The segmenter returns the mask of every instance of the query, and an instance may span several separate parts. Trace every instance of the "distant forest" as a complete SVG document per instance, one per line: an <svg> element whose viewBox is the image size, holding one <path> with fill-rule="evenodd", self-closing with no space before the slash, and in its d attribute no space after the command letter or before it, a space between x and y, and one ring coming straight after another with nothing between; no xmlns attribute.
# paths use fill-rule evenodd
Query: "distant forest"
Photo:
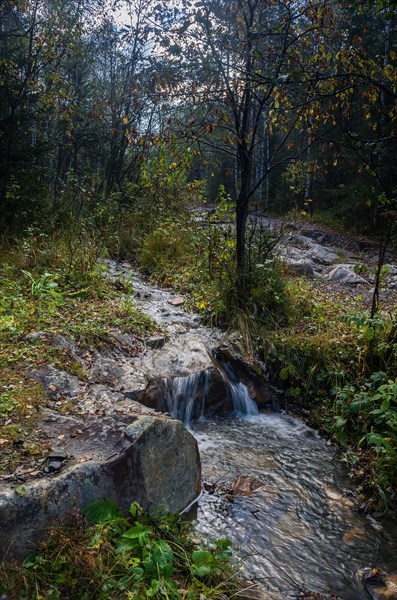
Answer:
<svg viewBox="0 0 397 600"><path fill-rule="evenodd" d="M2 0L0 12L0 220L3 231L20 231L36 222L57 227L74 212L94 215L111 206L133 206L145 182L165 159L168 171L183 169L187 182L205 181L203 196L213 202L221 185L236 203L238 228L243 232L249 209L284 213L293 210L311 214L320 211L344 225L365 230L382 228L396 207L397 136L396 1L379 0L196 0L126 0L110 3L105 0ZM237 242L237 255L241 254L244 238Z"/></svg>

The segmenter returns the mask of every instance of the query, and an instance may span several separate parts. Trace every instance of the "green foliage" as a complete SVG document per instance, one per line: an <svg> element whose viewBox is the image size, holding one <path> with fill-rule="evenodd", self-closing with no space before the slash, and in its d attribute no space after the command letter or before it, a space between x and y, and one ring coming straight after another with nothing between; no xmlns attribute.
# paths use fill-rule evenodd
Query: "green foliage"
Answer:
<svg viewBox="0 0 397 600"><path fill-rule="evenodd" d="M373 318L369 316L364 312L358 313L343 314L339 317L341 321L353 325L356 331L356 343L360 353L359 358L361 365L362 372L365 376L375 371L392 371L397 364L397 321L379 313L375 314Z"/></svg>
<svg viewBox="0 0 397 600"><path fill-rule="evenodd" d="M84 362L66 348L56 347L50 341L53 336L61 335L72 340L77 347L86 348L111 344L110 332L115 328L136 337L139 349L142 337L155 330L153 322L135 308L132 298L128 295L131 290L117 291L107 278L104 270L96 266L89 279L79 276L77 263L72 277L66 266L67 261L64 255L65 246L62 239L57 238L57 242L45 235L34 234L38 242L34 256L19 251L20 246L24 247L24 242L0 248L0 441L2 459L0 465L0 471L13 472L18 466L46 450L47 442L35 429L39 405L46 405L48 400L42 387L28 378L26 374L29 369L51 364L86 381L88 375ZM18 438L29 439L25 444L22 452L13 446L13 441ZM61 409L66 412L74 409L73 405L65 401ZM32 239L29 234L27 241L28 247L32 247ZM44 334L30 337L31 332L44 332ZM29 264L29 270L21 269Z"/></svg>
<svg viewBox="0 0 397 600"><path fill-rule="evenodd" d="M192 153L182 149L176 139L171 139L166 143L159 140L157 146L153 148L141 166L139 183L126 183L124 191L125 201L120 203L120 198L115 197L112 209L113 219L107 239L107 247L112 254L121 257L133 258L141 263L146 272L160 278L164 269L172 260L175 252L175 263L186 261L191 249L191 232L193 227L191 210L201 196L203 181L188 181L188 173L192 158Z"/></svg>
<svg viewBox="0 0 397 600"><path fill-rule="evenodd" d="M191 231L189 228L189 224L180 219L174 220L170 218L166 218L159 226L145 236L141 246L137 252L137 257L142 268L148 273L152 274L161 281L165 274L169 274L186 264L190 262L192 256L191 239Z"/></svg>
<svg viewBox="0 0 397 600"><path fill-rule="evenodd" d="M119 509L117 504L115 501L102 499L104 500L99 500L88 506L82 513L91 521L95 523L105 523L109 521L115 520L119 515Z"/></svg>
<svg viewBox="0 0 397 600"><path fill-rule="evenodd" d="M378 510L387 508L392 509L394 505L388 505L393 496L397 483L397 380L387 379L385 372L374 372L370 379L363 382L359 387L351 386L342 388L336 398L334 408L335 414L332 429L337 439L344 445L355 440L353 446L357 468L362 465L369 471L367 485L372 487L377 493L380 499L377 506ZM380 385L380 381L388 380Z"/></svg>
<svg viewBox="0 0 397 600"><path fill-rule="evenodd" d="M358 310L359 298L350 300L334 291L331 300L316 283L293 280L287 286L290 297L289 322L275 329L264 328L253 334L254 350L265 360L277 386L285 391L287 404L307 416L309 409L311 418L343 447L348 461L362 480L362 488L366 496L372 496L371 508L381 510L397 510L395 492L397 482L396 446L397 442L396 420L397 416L395 374L397 370L396 320L380 313L371 318L366 310Z"/></svg>
<svg viewBox="0 0 397 600"><path fill-rule="evenodd" d="M132 503L129 517L123 517L113 501L101 500L88 507L84 512L87 517L94 520L95 525L87 528L79 515L74 514L63 524L52 531L48 540L41 543L35 554L26 559L23 566L11 565L4 563L0 566L0 592L12 593L12 597L31 599L106 600L110 597L115 599L140 600L147 598L189 599L193 600L201 598L204 589L207 598L230 598L238 592L231 561L232 557L229 540L218 540L214 544L199 548L192 542L188 525L175 515L150 515L144 512L137 503Z"/></svg>

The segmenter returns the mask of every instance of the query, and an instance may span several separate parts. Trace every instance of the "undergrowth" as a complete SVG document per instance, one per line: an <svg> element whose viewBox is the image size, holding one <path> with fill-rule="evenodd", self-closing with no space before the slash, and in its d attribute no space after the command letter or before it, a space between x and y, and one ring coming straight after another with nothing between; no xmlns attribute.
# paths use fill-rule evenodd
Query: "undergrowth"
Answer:
<svg viewBox="0 0 397 600"><path fill-rule="evenodd" d="M259 225L253 228L247 240L246 269L243 279L237 276L235 254L236 249L234 225L235 215L232 200L221 185L214 207L208 210L193 212L181 206L179 212L165 215L159 211L151 229L143 234L141 241L135 249L134 257L139 268L158 285L171 285L175 291L186 295L186 305L200 313L207 324L234 327L247 317L262 323L272 323L285 320L289 308L280 266L274 254L274 248L277 241L274 235L268 228ZM135 214L131 211L130 220Z"/></svg>
<svg viewBox="0 0 397 600"><path fill-rule="evenodd" d="M372 320L360 300L350 301L345 296L323 291L318 283L291 278L277 258L275 250L277 239L273 232L259 225L250 228L248 233L245 277L238 277L235 268L234 204L222 185L212 208L205 205L200 182L187 182L189 154L180 158L160 147L157 154L151 157L140 182L125 188L122 202L115 196L98 205L89 218L47 229L31 227L21 238L2 247L2 265L0 269L0 364L3 368L1 376L0 444L7 447L34 418L34 409L24 409L41 403L40 392L23 377L29 367L50 362L84 378L78 364L60 348L54 348L39 339L26 339L30 332L44 331L51 334L66 334L88 347L105 343L111 327L143 336L153 325L134 309L131 284L119 281L123 296L107 283L101 260L108 254L118 258L128 258L156 284L170 287L185 297L185 306L200 313L204 323L242 331L247 346L266 364L274 384L285 394L287 405L297 406L340 444L358 474L364 473L364 493L374 496L372 504L379 510L391 509L395 506L396 460L395 401L391 392L397 371L396 326L395 314L385 316L378 312Z"/></svg>
<svg viewBox="0 0 397 600"><path fill-rule="evenodd" d="M251 329L255 350L266 363L274 384L283 391L286 405L309 419L332 437L339 444L352 471L360 480L359 488L367 510L388 511L392 512L397 510L397 338L397 322L392 315L377 314L371 319L369 310L360 306L360 299L350 300L336 292L330 297L314 284L292 279L288 288L292 298L289 324L284 327Z"/></svg>
<svg viewBox="0 0 397 600"><path fill-rule="evenodd" d="M210 599L247 598L250 594L239 593L236 575L236 567L232 561L231 542L223 539L210 543L199 542L190 535L188 524L179 517L171 514L146 514L136 502L132 504L127 518L120 514L115 502L108 500L99 500L84 511L86 517L95 524L87 526L84 517L77 513L66 516L64 522L52 530L48 539L39 545L36 552L25 560L22 565L3 561L0 567L0 593L6 593L9 600L89 600L142 600L146 598L158 598L199 600L204 597Z"/></svg>
<svg viewBox="0 0 397 600"><path fill-rule="evenodd" d="M47 403L45 390L29 378L30 369L50 364L83 380L87 379L88 375L81 360L70 349L69 339L84 355L104 345L113 343L109 335L115 330L128 333L136 340L137 353L144 337L155 330L153 322L134 307L132 288L119 291L107 278L105 269L99 261L93 262L89 272L75 265L71 271L68 266L69 259L62 240L56 240L40 234L33 258L24 242L0 248L0 446L2 457L0 464L0 474L14 471L20 461L36 457L47 447L41 436L33 436L39 408ZM24 439L23 449L18 448L18 439ZM29 247L33 242L29 233L28 237Z"/></svg>

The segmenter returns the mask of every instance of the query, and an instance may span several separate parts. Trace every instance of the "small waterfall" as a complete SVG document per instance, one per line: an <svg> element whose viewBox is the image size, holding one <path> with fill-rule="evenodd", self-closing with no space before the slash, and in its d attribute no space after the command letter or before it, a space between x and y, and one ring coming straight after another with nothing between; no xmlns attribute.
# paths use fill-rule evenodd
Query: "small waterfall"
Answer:
<svg viewBox="0 0 397 600"><path fill-rule="evenodd" d="M211 371L207 370L182 377L175 377L171 379L163 379L164 398L167 412L174 418L182 421L187 428L191 422L205 416L206 401L211 384L215 383L214 375ZM257 404L251 399L246 385L238 381L229 368L226 369L217 364L218 371L221 376L222 386L218 393L220 398L225 397L225 407L232 402L233 412L239 416L253 416L259 414ZM219 386L220 378L216 378Z"/></svg>
<svg viewBox="0 0 397 600"><path fill-rule="evenodd" d="M192 419L196 419L204 416L205 400L208 392L211 375L210 371L203 371L184 377L176 377L170 380L165 380L167 410L172 417L181 421L188 427ZM197 399L202 400L199 407Z"/></svg>
<svg viewBox="0 0 397 600"><path fill-rule="evenodd" d="M232 398L234 412L239 416L254 416L259 415L258 407L255 401L250 397L247 386L238 380L230 365L229 365L213 356L213 361L218 370L221 374L224 382Z"/></svg>
<svg viewBox="0 0 397 600"><path fill-rule="evenodd" d="M225 378L225 382L230 391L232 398L235 413L240 416L254 416L259 415L259 411L256 402L250 397L247 386L241 382L235 383Z"/></svg>

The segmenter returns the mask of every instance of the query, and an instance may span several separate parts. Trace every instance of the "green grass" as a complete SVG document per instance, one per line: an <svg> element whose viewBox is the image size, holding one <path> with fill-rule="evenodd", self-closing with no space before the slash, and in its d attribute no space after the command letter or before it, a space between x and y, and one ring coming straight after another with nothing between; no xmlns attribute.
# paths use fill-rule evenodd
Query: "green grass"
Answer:
<svg viewBox="0 0 397 600"><path fill-rule="evenodd" d="M31 368L51 364L78 377L84 381L88 376L83 366L67 348L55 347L51 344L51 336L60 335L71 340L76 347L80 349L113 345L109 335L113 330L130 334L135 342L136 354L141 350L143 337L155 331L154 323L135 308L132 296L119 291L106 279L106 274L100 266L95 265L89 277L79 278L79 273L72 273L59 266L53 269L38 264L29 271L25 268L17 247L13 251L0 249L1 264L0 269L0 445L1 451L0 472L11 472L22 462L41 453L46 448L44 440L34 434L39 408L47 403L45 391L27 376ZM29 437L33 441L21 450L14 447L15 440ZM32 332L43 332L45 337L28 338Z"/></svg>
<svg viewBox="0 0 397 600"><path fill-rule="evenodd" d="M192 538L189 525L179 517L171 514L150 515L142 511L138 504L132 503L128 517L120 514L114 501L101 500L89 507L84 513L95 524L88 526L83 516L77 513L66 516L61 524L52 530L48 538L39 545L35 554L30 556L21 564L6 562L0 563L0 593L8 593L10 599L43 600L142 600L146 598L181 600L244 598L250 597L238 583L229 540L219 540L209 543Z"/></svg>

